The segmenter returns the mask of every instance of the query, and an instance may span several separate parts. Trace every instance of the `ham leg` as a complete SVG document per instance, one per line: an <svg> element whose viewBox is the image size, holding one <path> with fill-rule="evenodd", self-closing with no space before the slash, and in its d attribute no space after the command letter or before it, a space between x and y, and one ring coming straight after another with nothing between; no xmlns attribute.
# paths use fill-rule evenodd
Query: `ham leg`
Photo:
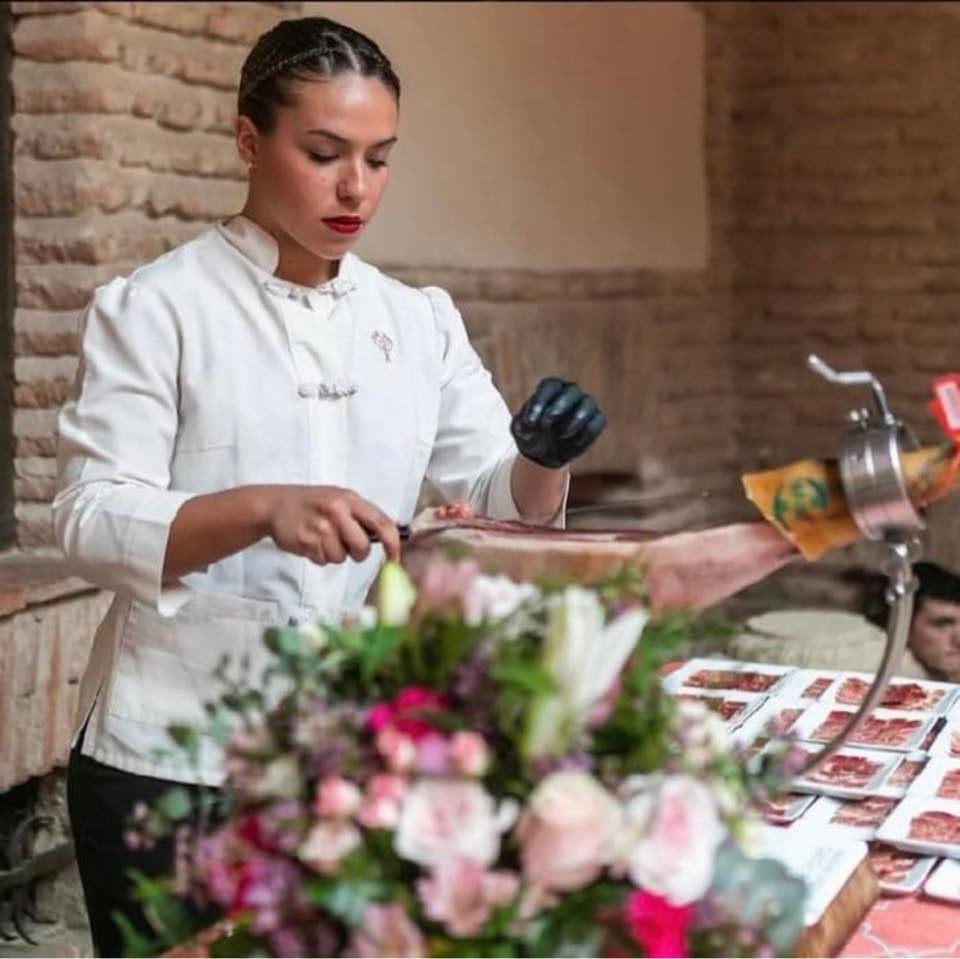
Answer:
<svg viewBox="0 0 960 959"><path fill-rule="evenodd" d="M720 601L774 572L799 555L777 530L765 523L735 524L699 531L660 536L635 530L594 532L578 530L565 531L472 517L461 511L442 508L422 512L413 522L410 542L404 547L403 564L415 575L432 554L451 545L462 547L485 571L501 573L518 580L537 580L548 576L589 585L629 563L644 568L652 607L656 611L672 608L700 609Z"/></svg>

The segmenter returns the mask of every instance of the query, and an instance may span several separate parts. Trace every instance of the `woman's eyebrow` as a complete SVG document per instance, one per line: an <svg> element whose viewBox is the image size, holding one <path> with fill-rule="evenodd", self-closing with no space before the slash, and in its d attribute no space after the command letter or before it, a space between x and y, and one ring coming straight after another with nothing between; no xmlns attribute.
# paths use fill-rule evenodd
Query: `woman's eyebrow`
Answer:
<svg viewBox="0 0 960 959"><path fill-rule="evenodd" d="M324 129L312 129L307 131L308 134L315 134L324 136L337 142L343 144L347 145L351 142L349 140L336 134ZM397 137L392 137L385 140L373 144L373 148L379 148L391 145L397 141Z"/></svg>

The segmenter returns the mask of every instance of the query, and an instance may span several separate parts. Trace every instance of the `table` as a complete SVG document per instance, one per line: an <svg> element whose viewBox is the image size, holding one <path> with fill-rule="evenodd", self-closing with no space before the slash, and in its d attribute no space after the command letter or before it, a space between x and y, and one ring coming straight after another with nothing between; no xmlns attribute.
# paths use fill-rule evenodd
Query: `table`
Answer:
<svg viewBox="0 0 960 959"><path fill-rule="evenodd" d="M960 957L960 907L920 896L898 897L883 896L874 904L859 928L838 955L846 959L858 957Z"/></svg>

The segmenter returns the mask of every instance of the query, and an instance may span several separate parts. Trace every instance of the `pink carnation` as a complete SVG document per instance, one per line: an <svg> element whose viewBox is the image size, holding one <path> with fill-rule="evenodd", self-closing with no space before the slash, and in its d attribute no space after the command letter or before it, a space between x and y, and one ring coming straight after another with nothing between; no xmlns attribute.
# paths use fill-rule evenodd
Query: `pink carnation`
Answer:
<svg viewBox="0 0 960 959"><path fill-rule="evenodd" d="M675 906L665 898L646 891L635 891L628 899L626 905L626 917L632 936L643 949L645 955L654 959L677 959L687 956L686 940L688 928L692 920L694 911L693 905Z"/></svg>
<svg viewBox="0 0 960 959"><path fill-rule="evenodd" d="M394 728L416 741L434 730L433 726L426 720L424 714L443 711L446 707L446 700L442 695L428 688L412 686L401 690L390 703L383 702L373 705L367 716L367 726L376 734L387 728Z"/></svg>

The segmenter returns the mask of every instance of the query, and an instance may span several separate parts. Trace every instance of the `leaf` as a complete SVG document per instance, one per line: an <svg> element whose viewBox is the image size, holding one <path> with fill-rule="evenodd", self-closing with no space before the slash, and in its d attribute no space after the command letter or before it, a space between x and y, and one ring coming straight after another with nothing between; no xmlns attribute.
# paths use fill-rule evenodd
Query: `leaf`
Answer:
<svg viewBox="0 0 960 959"><path fill-rule="evenodd" d="M195 765L199 762L199 736L196 730L191 726L182 724L173 724L167 727L168 736L186 753L191 763Z"/></svg>
<svg viewBox="0 0 960 959"><path fill-rule="evenodd" d="M547 671L534 662L507 661L495 664L492 670L492 677L496 682L517 687L533 694L546 695L557 692L557 682Z"/></svg>
<svg viewBox="0 0 960 959"><path fill-rule="evenodd" d="M385 884L376 880L360 879L346 879L339 877L332 880L311 882L307 887L307 897L310 902L326 910L332 915L351 926L360 925L367 903L383 898L388 890Z"/></svg>
<svg viewBox="0 0 960 959"><path fill-rule="evenodd" d="M212 941L208 947L208 955L213 959L240 959L240 957L266 957L271 954L265 946L247 927L241 925L233 928L231 932L225 934Z"/></svg>
<svg viewBox="0 0 960 959"><path fill-rule="evenodd" d="M124 956L133 957L148 957L157 955L163 948L165 944L159 944L154 940L149 939L136 930L127 916L119 910L113 910L110 917L120 930L123 942L122 952Z"/></svg>
<svg viewBox="0 0 960 959"><path fill-rule="evenodd" d="M191 797L187 790L182 787L174 787L163 794L157 802L155 808L170 820L176 822L182 821L188 818L193 810L193 805Z"/></svg>

